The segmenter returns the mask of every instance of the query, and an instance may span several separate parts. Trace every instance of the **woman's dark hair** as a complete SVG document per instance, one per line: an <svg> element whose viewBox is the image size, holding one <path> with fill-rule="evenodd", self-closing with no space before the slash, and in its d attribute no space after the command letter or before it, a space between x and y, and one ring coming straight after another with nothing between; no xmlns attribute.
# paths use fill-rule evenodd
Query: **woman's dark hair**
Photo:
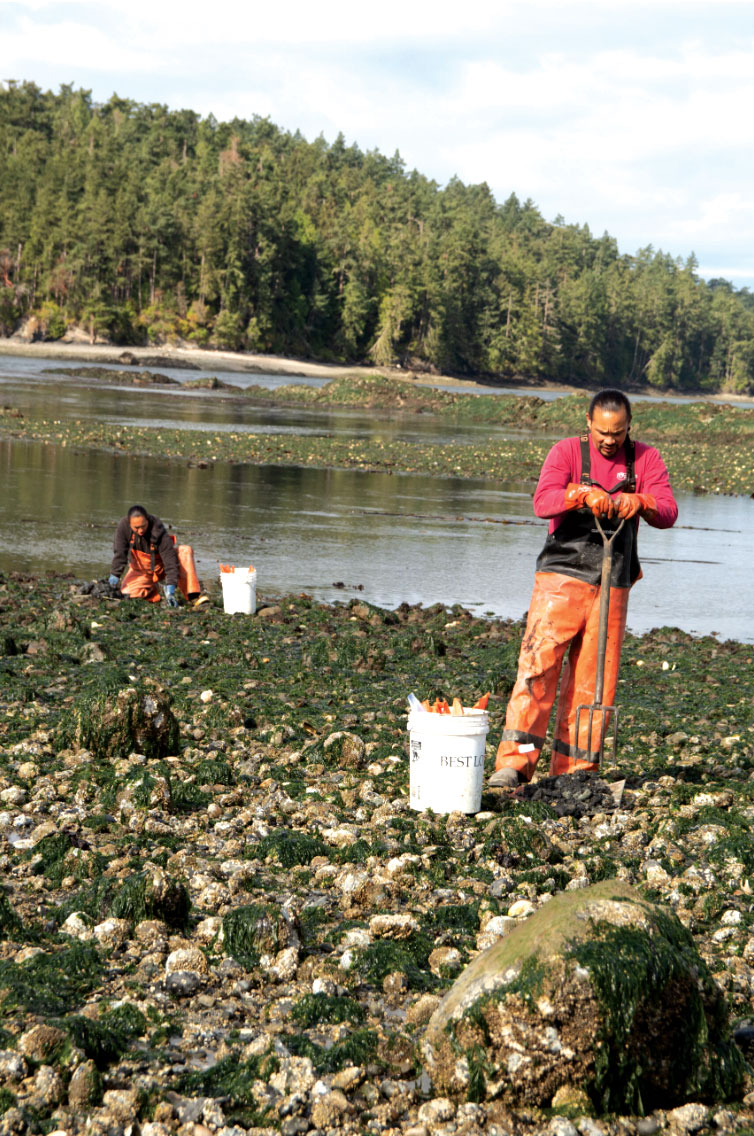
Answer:
<svg viewBox="0 0 754 1136"><path fill-rule="evenodd" d="M149 518L146 510L142 505L135 504L130 507L127 515L129 519L136 516L142 516L145 518Z"/></svg>
<svg viewBox="0 0 754 1136"><path fill-rule="evenodd" d="M621 410L625 410L629 424L633 415L629 399L622 391L615 389L603 389L593 396L589 406L588 415L591 420L596 409L600 409L604 411L618 412Z"/></svg>

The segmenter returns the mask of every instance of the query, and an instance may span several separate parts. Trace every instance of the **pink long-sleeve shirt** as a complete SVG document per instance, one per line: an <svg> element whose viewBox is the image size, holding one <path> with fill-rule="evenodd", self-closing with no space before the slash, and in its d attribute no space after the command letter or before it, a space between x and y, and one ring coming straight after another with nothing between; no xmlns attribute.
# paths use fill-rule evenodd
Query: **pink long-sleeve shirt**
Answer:
<svg viewBox="0 0 754 1136"><path fill-rule="evenodd" d="M579 483L581 476L581 450L579 437L570 437L555 444L544 461L533 502L535 516L550 519L549 532L554 532L567 514L563 509L564 491L570 483ZM651 494L657 502L657 516L647 523L657 528L671 528L678 517L678 508L670 485L666 467L659 453L655 448L636 441L635 446L634 468L637 492ZM613 458L603 458L590 438L591 478L606 490L610 490L626 477L625 447L621 447ZM618 496L619 488L612 496Z"/></svg>

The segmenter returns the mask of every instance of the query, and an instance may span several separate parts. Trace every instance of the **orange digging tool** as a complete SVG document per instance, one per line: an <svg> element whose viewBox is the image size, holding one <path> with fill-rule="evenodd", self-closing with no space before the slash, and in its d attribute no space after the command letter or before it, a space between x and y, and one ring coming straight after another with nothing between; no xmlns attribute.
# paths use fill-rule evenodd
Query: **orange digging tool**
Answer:
<svg viewBox="0 0 754 1136"><path fill-rule="evenodd" d="M601 576L596 675L593 704L582 704L576 707L575 728L575 744L580 756L583 748L583 756L589 761L595 760L601 765L604 758L605 737L609 732L612 736L611 752L613 765L617 763L617 742L618 712L616 706L603 705L604 677L612 568L613 544L625 521L621 521L609 538L600 523L599 517L594 517L603 542L603 554ZM585 715L587 726L586 743L584 747L580 747L581 727ZM593 727L598 729L598 744L593 748L592 743Z"/></svg>

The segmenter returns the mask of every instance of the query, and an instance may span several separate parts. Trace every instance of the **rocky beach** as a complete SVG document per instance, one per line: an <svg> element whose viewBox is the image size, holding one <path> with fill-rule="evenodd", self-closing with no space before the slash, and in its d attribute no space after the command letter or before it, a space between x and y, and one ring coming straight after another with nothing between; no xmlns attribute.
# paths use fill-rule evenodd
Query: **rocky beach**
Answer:
<svg viewBox="0 0 754 1136"><path fill-rule="evenodd" d="M754 806L751 646L663 629L627 640L618 697L621 719L618 766L593 775L538 779L514 795L487 791L477 815L418 813L408 806L407 693L473 700L490 690L489 769L515 670L521 623L476 618L460 608L403 606L388 612L357 600L324 606L301 594L260 606L256 616L225 615L218 595L200 611L118 600L101 583L7 575L0 583L3 635L0 735L0 827L4 878L0 909L0 1132L137 1133L150 1136L263 1133L548 1134L555 1136L752 1131L754 1087L744 1061L753 1036L752 825ZM578 999L548 1011L546 976L514 966L507 979L519 1022L541 1012L548 1053L579 1053L571 1073L550 1059L539 1082L521 1072L490 1079L483 1034L462 1037L451 1076L426 1051L442 1000L469 966L538 924L543 943L555 941L546 921L566 897L588 899L596 885L600 901L642 903L692 977L698 1011L678 1014L680 971L639 950L638 930L615 942L601 921L600 959L614 962L625 1009L617 1039L608 1014L599 1033ZM668 1050L692 1054L691 1071L650 1079L629 1055L643 1039L660 1068ZM651 1014L632 993L632 977L660 996ZM519 1038L509 1072L539 1051ZM601 970L582 950L575 975Z"/></svg>
<svg viewBox="0 0 754 1136"><path fill-rule="evenodd" d="M0 1136L30 1133L106 1136L352 1136L383 1133L405 1136L649 1136L754 1132L754 859L754 671L751 645L664 627L626 639L617 699L620 715L619 757L596 773L550 778L544 753L535 781L514 792L485 790L477 814L419 812L410 808L407 695L473 702L490 691L487 772L491 771L523 632L523 622L479 617L457 605L378 607L358 597L327 604L302 593L260 600L256 615L227 615L217 586L200 610L127 602L100 580L7 572L0 577L0 864ZM501 477L512 464L533 482L552 437L580 428L587 399L469 395L394 375L328 372L325 386L243 390L208 379L167 379L160 371L175 355L76 347L63 359L57 344L50 365L65 383L83 356L97 367L92 383L207 387L207 397L367 409L376 415L434 415L446 422L510 425L511 437L485 445L199 431L25 416L9 404L0 413L0 432L9 442L167 457L179 465L249 462ZM636 401L637 436L660 441L675 486L713 494L751 492L754 410L708 401L675 405Z"/></svg>

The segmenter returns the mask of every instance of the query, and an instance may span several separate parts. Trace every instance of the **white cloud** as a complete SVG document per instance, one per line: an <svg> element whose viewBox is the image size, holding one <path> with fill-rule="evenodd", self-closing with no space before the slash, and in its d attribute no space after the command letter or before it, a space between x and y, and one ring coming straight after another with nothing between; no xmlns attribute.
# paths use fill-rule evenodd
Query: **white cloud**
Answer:
<svg viewBox="0 0 754 1136"><path fill-rule="evenodd" d="M155 67L155 53L128 44L94 26L70 21L47 25L34 23L26 16L16 32L3 33L3 72L19 79L32 78L36 68L44 63L63 68L69 76L82 68L108 72L119 71L141 72Z"/></svg>
<svg viewBox="0 0 754 1136"><path fill-rule="evenodd" d="M750 262L748 266L741 267L719 266L699 266L698 270L698 274L706 279L713 278L720 278L735 281L739 280L754 281L754 263Z"/></svg>
<svg viewBox="0 0 754 1136"><path fill-rule="evenodd" d="M408 165L441 182L456 174L469 183L486 181L501 200L511 192L533 198L547 218L560 213L599 232L607 227L627 252L650 243L682 255L694 248L710 263L737 264L737 242L754 227L749 187L754 170L754 119L744 113L754 98L754 30L750 26L751 0L467 0L462 8L419 0L384 0L377 10L345 0L324 0L317 6L298 0L263 5L233 0L162 0L0 1L4 75L54 88L64 81L92 89L95 99L104 100L114 91L142 102L158 101L226 119L264 115L283 128L333 139L340 130L364 149L400 150Z"/></svg>

